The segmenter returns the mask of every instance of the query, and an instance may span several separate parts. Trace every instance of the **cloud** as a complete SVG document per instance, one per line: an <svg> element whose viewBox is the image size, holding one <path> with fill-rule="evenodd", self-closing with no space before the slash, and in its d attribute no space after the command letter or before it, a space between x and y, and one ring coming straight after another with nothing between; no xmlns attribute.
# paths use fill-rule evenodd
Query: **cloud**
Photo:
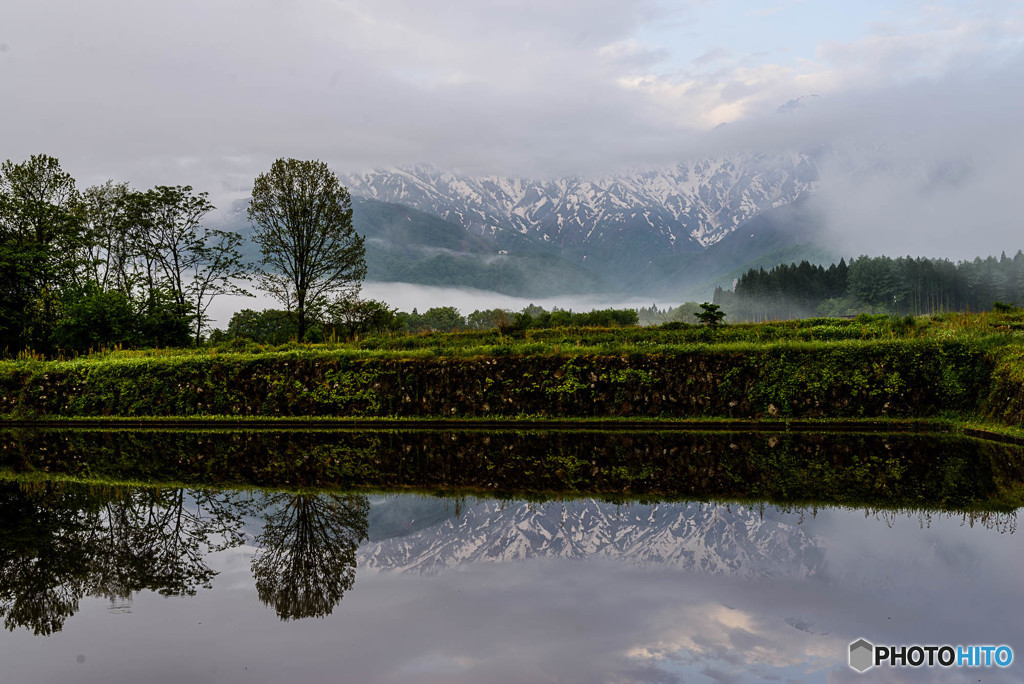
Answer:
<svg viewBox="0 0 1024 684"><path fill-rule="evenodd" d="M87 6L44 1L17 5L3 37L11 46L0 64L8 93L5 114L9 128L19 131L7 153L18 159L44 150L83 170L90 179L131 174L137 182L179 182L179 160L197 160L186 170L208 181L253 172L278 156L322 157L341 167L356 168L420 161L493 171L556 166L557 160L594 158L589 150L616 130L652 132L645 113L629 104L630 96L615 84L614 75L660 58L659 48L644 48L631 39L635 28L658 12L652 3L582 2L456 2L426 5L412 1L257 3L235 1L155 5L109 0ZM630 144L628 139L609 140L608 148L622 150Z"/></svg>
<svg viewBox="0 0 1024 684"><path fill-rule="evenodd" d="M786 9L784 6L775 6L754 10L749 10L745 12L746 15L759 17L768 16L782 12Z"/></svg>
<svg viewBox="0 0 1024 684"><path fill-rule="evenodd" d="M703 66L729 59L733 57L733 53L726 48L719 46L704 53L693 59L693 63L697 66Z"/></svg>
<svg viewBox="0 0 1024 684"><path fill-rule="evenodd" d="M70 4L52 0L13 0L0 31L0 75L5 85L6 156L18 160L41 151L56 156L85 185L113 178L145 187L157 183L186 183L208 191L221 207L247 192L253 177L279 156L322 158L341 171L422 162L463 172L541 176L598 175L625 167L664 165L681 159L746 151L819 149L823 145L855 150L866 165L882 159L889 170L915 165L915 172L892 171L905 184L961 159L968 170L957 186L937 194L862 173L846 178L828 166L822 181L840 233L852 232L851 222L892 227L891 210L904 201L926 202L949 220L941 231L952 236L952 224L972 222L971 203L985 225L1004 225L1011 216L1012 187L1004 179L1020 172L1013 112L1020 111L1024 9L999 1L980 7L908 5L881 22L877 16L852 38L825 32L812 54L785 51L797 34L775 36L774 44L751 46L724 25L695 23L690 6L671 7L653 0L625 4L608 0L449 2L427 4L410 0L198 1L156 4L114 0ZM812 92L821 100L789 117L775 114L781 105ZM850 211L842 199L878 197L877 209ZM711 44L687 58L685 47L706 34ZM926 214L922 205L901 215L901 225ZM797 4L786 9L796 18L810 16Z"/></svg>

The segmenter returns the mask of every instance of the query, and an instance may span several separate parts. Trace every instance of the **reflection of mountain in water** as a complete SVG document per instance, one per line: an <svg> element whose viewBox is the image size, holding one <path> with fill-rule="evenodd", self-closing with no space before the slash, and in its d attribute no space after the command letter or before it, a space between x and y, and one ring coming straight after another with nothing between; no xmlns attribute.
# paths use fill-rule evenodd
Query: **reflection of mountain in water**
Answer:
<svg viewBox="0 0 1024 684"><path fill-rule="evenodd" d="M674 504L618 506L586 499L562 503L554 502L548 504L481 502L466 507L458 518L449 518L439 525L368 544L359 549L359 566L402 572L433 573L460 564L476 562L501 562L541 557L623 559L633 563L668 566L686 570L744 577L802 577L816 574L824 564L821 545L800 526L781 519L777 513L747 507L704 504Z"/></svg>

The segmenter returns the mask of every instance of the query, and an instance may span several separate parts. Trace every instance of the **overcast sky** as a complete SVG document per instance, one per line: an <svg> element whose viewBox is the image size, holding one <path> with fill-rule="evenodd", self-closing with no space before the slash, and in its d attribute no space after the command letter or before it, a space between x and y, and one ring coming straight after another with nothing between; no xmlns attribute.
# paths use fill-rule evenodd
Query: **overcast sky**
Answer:
<svg viewBox="0 0 1024 684"><path fill-rule="evenodd" d="M421 162L474 174L587 175L733 151L797 150L838 144L857 153L823 196L836 199L835 214L864 227L902 201L894 180L933 188L936 168L953 169L935 214L982 218L1003 223L1016 213L1015 180L1023 178L1024 4L1010 0L979 2L748 0L676 2L597 0L221 0L154 2L146 0L5 0L0 27L1 157L20 160L40 151L58 157L83 186L111 178L137 185L188 184L207 191L219 205L247 194L253 178L277 157L320 158L342 171ZM845 207L844 198L871 191L881 195L868 206ZM778 107L801 97L807 105L785 116ZM892 177L855 173L885 167Z"/></svg>

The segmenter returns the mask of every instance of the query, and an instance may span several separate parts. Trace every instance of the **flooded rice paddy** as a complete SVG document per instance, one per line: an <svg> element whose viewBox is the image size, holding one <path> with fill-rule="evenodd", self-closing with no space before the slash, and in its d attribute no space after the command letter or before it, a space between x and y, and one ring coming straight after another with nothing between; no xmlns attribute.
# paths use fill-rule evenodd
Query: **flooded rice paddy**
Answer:
<svg viewBox="0 0 1024 684"><path fill-rule="evenodd" d="M1024 657L1022 620L1024 549L1017 530L1022 448L940 435L542 432L222 432L37 430L0 432L0 607L3 680L15 682L387 682L1022 681L1020 664L1004 668L874 668L860 675L847 665L848 644L862 637L877 644L1007 644Z"/></svg>

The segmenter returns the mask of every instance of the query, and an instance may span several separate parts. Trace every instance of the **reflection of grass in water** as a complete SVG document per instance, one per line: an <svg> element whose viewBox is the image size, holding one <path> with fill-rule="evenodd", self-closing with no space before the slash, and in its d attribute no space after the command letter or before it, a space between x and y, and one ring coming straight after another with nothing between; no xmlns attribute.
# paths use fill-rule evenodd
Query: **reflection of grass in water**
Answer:
<svg viewBox="0 0 1024 684"><path fill-rule="evenodd" d="M164 486L238 486L290 492L385 491L425 491L447 496L466 494L542 500L596 495L616 501L707 500L962 510L1014 510L1024 502L1024 448L944 435L915 435L855 433L622 433L441 431L331 432L223 432L18 430L0 433L0 462L8 468L5 477L48 480L53 472L95 483L149 482Z"/></svg>
<svg viewBox="0 0 1024 684"><path fill-rule="evenodd" d="M744 506L756 511L762 516L770 510L799 516L798 522L816 517L822 511L858 511L891 525L903 517L928 528L934 520L948 519L1009 533L1016 531L1017 510L1024 508L1024 483L1013 483L1015 504L978 505L962 508L900 505L888 506L865 502L848 501L844 503L815 499L785 501L754 497L713 497L703 498L657 495L629 495L573 492L497 492L472 488L447 489L362 487L350 489L320 488L285 489L269 487L224 487L88 478L40 473L17 473L0 468L0 483L12 483L27 492L49 492L84 487L91 497L122 499L132 490L175 490L183 487L192 491L208 491L212 494L222 493L244 507L245 515L251 515L254 508L275 510L274 505L259 502L274 502L281 495L288 497L355 497L365 499L369 510L369 519L394 527L398 518L374 516L375 498L386 502L410 496L429 505L423 509L432 513L436 522L450 518L459 518L463 511L476 504L498 501L504 504L527 503L537 504L593 501L625 507L667 504L695 504L711 506ZM441 509L431 503L441 501Z"/></svg>
<svg viewBox="0 0 1024 684"><path fill-rule="evenodd" d="M70 465L80 461L73 455L88 453L89 472L147 470L151 479L160 480L187 471L191 479L202 482L206 472L211 483L231 479L270 485L316 483L333 484L475 485L493 489L649 492L723 495L765 494L789 498L832 489L839 498L850 495L851 483L865 491L893 489L906 480L902 458L859 457L832 465L812 436L795 441L784 435L752 439L738 435L702 435L687 442L680 436L653 440L639 435L603 436L513 434L509 435L431 433L420 435L356 435L349 439L333 440L266 433L255 439L244 433L221 435L163 433L158 441L128 432L111 439L99 432L89 436L71 433L80 440L29 440L24 446L47 455L38 459L43 467L60 466L60 448L71 450ZM853 450L892 449L886 438L843 438L837 445L853 444ZM934 482L945 490L960 491L959 480ZM948 452L951 443L924 445L933 450ZM231 474L239 464L246 464L246 471ZM920 450L919 441L909 443Z"/></svg>

